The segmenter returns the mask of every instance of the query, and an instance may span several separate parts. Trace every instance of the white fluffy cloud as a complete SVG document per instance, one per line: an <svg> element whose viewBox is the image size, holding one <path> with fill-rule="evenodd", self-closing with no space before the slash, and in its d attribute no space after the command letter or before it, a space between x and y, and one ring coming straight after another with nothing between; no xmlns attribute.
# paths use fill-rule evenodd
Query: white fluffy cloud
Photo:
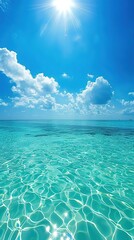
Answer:
<svg viewBox="0 0 134 240"><path fill-rule="evenodd" d="M53 109L51 110L62 112L71 112L81 114L85 114L92 113L99 114L103 112L109 113L110 109L112 109L112 105L107 104L111 99L113 95L112 88L108 81L102 77L98 77L95 82L88 81L86 87L82 92L78 93L70 93L66 91L59 91L59 85L54 78L50 78L46 76L45 77L43 73L37 74L34 78L30 71L24 66L17 62L17 55L14 51L10 51L5 48L0 48L0 69L10 80L12 84L12 90L14 94L12 101L15 107L19 107L34 108L36 107L43 110L48 110ZM63 77L67 78L70 76L66 73L63 73ZM6 106L6 103L1 101L0 105ZM94 76L89 75L90 79Z"/></svg>
<svg viewBox="0 0 134 240"><path fill-rule="evenodd" d="M47 97L40 96L42 97L36 98L32 96L30 97L31 96L27 96L17 97L13 98L14 106L17 107L24 107L33 108L37 107L43 110L48 110L52 109L55 110L56 106L55 98L54 98L50 95L45 96Z"/></svg>
<svg viewBox="0 0 134 240"><path fill-rule="evenodd" d="M122 108L121 112L123 115L127 115L130 116L128 115L133 116L134 114L134 100L129 101L129 100L122 99L121 101L120 99L120 102L122 106L123 110ZM129 95L131 95L130 93Z"/></svg>
<svg viewBox="0 0 134 240"><path fill-rule="evenodd" d="M86 103L88 106L89 104L100 105L107 104L111 99L114 93L113 94L112 88L108 81L106 80L102 77L98 77L95 82L88 81L86 88L77 96L78 101Z"/></svg>
<svg viewBox="0 0 134 240"><path fill-rule="evenodd" d="M13 83L15 83L15 86L13 86L12 91L20 94L21 95L25 94L34 95L34 96L37 95L41 94L45 95L47 94L56 93L58 90L58 84L55 80L54 78L45 77L43 73L38 74L34 79L30 72L29 70L28 70L22 65L17 62L17 55L16 53L5 48L0 48L0 71L2 71L6 76L10 78Z"/></svg>
<svg viewBox="0 0 134 240"><path fill-rule="evenodd" d="M10 78L15 82L17 83L18 82L25 81L27 80L32 81L32 77L29 70L25 70L27 69L22 65L17 62L17 55L16 53L5 48L0 48L0 71L2 71L6 76Z"/></svg>
<svg viewBox="0 0 134 240"><path fill-rule="evenodd" d="M59 85L58 84L55 80L54 78L50 78L46 76L45 77L43 73L38 74L35 78L32 75L29 70L28 70L22 65L18 63L17 59L17 55L16 53L5 48L0 48L0 71L2 71L6 76L10 78L12 83L13 83L12 91L17 94L20 95L20 99L19 97L15 98L18 103L14 104L17 106L21 105L20 102L21 101L29 98L29 100L25 101L24 102L24 106L27 101L27 106L31 106L31 99L35 99L35 104L37 100L37 99L41 97L43 97L47 99L49 95L53 94L58 93L58 89Z"/></svg>
<svg viewBox="0 0 134 240"><path fill-rule="evenodd" d="M108 101L112 100L111 99L114 93L113 94L112 88L107 80L106 80L102 77L98 77L95 82L88 82L86 88L80 93L72 94L65 91L62 93L58 94L65 99L64 103L61 108L62 112L64 109L67 113L69 111L77 113L83 115L87 115L87 116L91 114L93 116L106 114L107 116L114 112L114 105Z"/></svg>

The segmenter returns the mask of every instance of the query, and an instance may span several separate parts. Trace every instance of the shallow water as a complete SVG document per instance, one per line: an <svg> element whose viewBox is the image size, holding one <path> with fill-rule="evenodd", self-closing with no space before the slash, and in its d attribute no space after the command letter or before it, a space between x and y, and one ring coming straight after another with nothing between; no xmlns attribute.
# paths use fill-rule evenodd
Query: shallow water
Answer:
<svg viewBox="0 0 134 240"><path fill-rule="evenodd" d="M133 191L134 167L134 121L45 121L0 121L0 239L3 240L75 240L126 240L133 239L134 233L134 195Z"/></svg>

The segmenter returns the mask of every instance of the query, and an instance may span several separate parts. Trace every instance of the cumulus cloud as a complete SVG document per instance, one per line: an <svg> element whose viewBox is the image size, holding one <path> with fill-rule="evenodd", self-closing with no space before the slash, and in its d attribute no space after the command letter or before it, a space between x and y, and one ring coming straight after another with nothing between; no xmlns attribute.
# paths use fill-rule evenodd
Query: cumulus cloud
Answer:
<svg viewBox="0 0 134 240"><path fill-rule="evenodd" d="M0 106L4 106L4 107L8 106L8 103L4 102L1 98L0 100Z"/></svg>
<svg viewBox="0 0 134 240"><path fill-rule="evenodd" d="M22 95L23 94L29 93L30 95L47 94L56 93L58 90L58 84L55 80L54 78L45 77L43 73L38 74L35 78L31 75L30 71L25 68L26 67L22 65L17 62L17 55L16 53L5 48L0 48L0 71L2 71L6 76L10 78L13 83L15 83L15 86L13 86L12 91L17 93L17 92Z"/></svg>
<svg viewBox="0 0 134 240"><path fill-rule="evenodd" d="M67 112L67 111L77 113L81 115L89 116L90 114L95 116L100 115L100 116L105 114L108 116L115 111L114 106L110 101L114 93L113 94L112 88L107 80L106 80L102 77L98 77L95 82L88 82L86 88L80 93L69 93L65 91L63 93L59 93L59 95L68 101L64 101L64 103L60 109L61 109Z"/></svg>
<svg viewBox="0 0 134 240"><path fill-rule="evenodd" d="M18 63L17 58L17 54L13 51L9 51L8 49L4 48L0 48L0 71L2 71L6 76L10 78L12 83L13 83L12 91L17 94L20 95L22 104L22 100L29 98L29 101L27 101L27 104L29 104L31 98L37 100L35 99L41 97L39 96L46 97L52 94L58 93L58 89L59 85L58 84L55 80L54 78L50 78L44 75L43 73L37 74L35 78L32 76L31 72L22 65ZM20 102L18 102L19 106Z"/></svg>
<svg viewBox="0 0 134 240"><path fill-rule="evenodd" d="M114 93L113 94L112 88L108 81L106 80L102 77L98 77L95 82L88 81L86 88L79 94L77 95L77 99L79 102L83 102L87 104L87 105L91 104L98 105L103 105L108 103L111 99Z"/></svg>
<svg viewBox="0 0 134 240"><path fill-rule="evenodd" d="M69 102L70 103L74 103L75 101L75 97L73 93L70 93L66 91L62 92L61 91L58 95L58 98L62 97L60 98L64 99L64 101L68 103ZM63 102L63 101L62 100L62 102Z"/></svg>
<svg viewBox="0 0 134 240"><path fill-rule="evenodd" d="M121 113L124 115L129 115L127 116L131 115L130 116L132 115L133 117L134 113L134 100L130 101L126 101L125 99L121 99L119 102L121 103L123 110L122 108Z"/></svg>
<svg viewBox="0 0 134 240"><path fill-rule="evenodd" d="M33 108L37 107L43 110L48 110L53 109L53 111L56 107L56 105L55 98L50 95L45 96L47 97L40 96L42 97L37 98L30 96L32 97L27 96L17 97L13 98L14 106L17 107L24 107Z"/></svg>
<svg viewBox="0 0 134 240"><path fill-rule="evenodd" d="M5 48L0 48L0 71L1 71L8 77L12 79L16 83L21 81L28 80L32 81L32 77L29 70L25 70L27 69L22 65L17 62L17 55L16 53Z"/></svg>
<svg viewBox="0 0 134 240"><path fill-rule="evenodd" d="M15 107L36 108L34 107L44 110L51 110L59 112L71 112L81 114L100 114L105 113L109 114L112 107L109 103L113 95L112 87L109 82L102 77L98 77L94 82L88 81L86 86L84 90L79 93L72 93L65 91L60 91L59 85L57 81L52 77L45 76L42 72L33 77L30 71L24 66L18 62L16 53L5 48L0 48L0 69L10 80L12 84L12 90L14 94L12 101ZM61 74L64 78L68 78L70 76L66 73ZM1 100L0 105L6 106L6 103ZM89 75L90 78L93 78L93 75Z"/></svg>

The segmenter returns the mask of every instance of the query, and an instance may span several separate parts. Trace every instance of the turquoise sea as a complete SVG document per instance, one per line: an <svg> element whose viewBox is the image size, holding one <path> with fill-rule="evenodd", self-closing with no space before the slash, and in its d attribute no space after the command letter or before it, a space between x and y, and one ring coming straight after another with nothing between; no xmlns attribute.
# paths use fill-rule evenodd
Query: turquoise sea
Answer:
<svg viewBox="0 0 134 240"><path fill-rule="evenodd" d="M134 152L134 121L60 121L0 121L0 239L3 240L127 240L134 239Z"/></svg>

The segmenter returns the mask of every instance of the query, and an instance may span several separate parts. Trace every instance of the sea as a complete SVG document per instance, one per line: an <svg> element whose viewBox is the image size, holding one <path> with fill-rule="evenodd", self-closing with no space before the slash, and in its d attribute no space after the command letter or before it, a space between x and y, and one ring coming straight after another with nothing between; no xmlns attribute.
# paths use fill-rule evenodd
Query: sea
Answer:
<svg viewBox="0 0 134 240"><path fill-rule="evenodd" d="M71 120L36 120L32 121L0 121L0 240L130 240L134 239L134 121L105 121Z"/></svg>

